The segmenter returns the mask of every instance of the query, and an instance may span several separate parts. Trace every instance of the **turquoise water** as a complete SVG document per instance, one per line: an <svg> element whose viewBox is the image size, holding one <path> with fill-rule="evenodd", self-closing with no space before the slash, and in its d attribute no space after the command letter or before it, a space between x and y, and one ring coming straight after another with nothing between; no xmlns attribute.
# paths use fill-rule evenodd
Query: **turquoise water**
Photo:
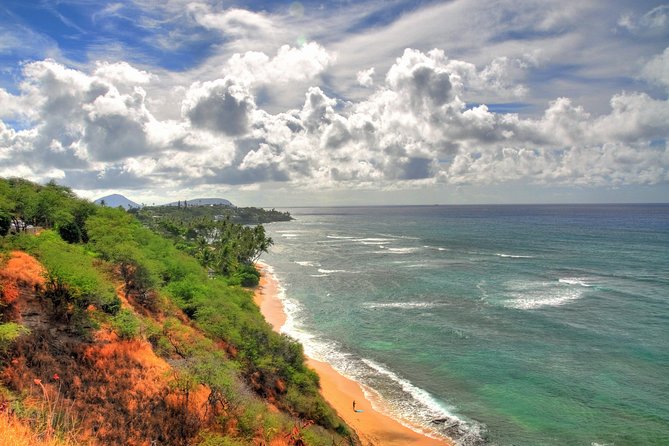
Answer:
<svg viewBox="0 0 669 446"><path fill-rule="evenodd" d="M463 444L536 445L636 445L669 444L669 205L639 205L557 206L459 206L290 209L296 221L266 225L276 244L263 259L272 266L282 285L289 318L285 331L304 343L308 354L327 361L344 374L361 382L376 405L433 433L451 436Z"/></svg>

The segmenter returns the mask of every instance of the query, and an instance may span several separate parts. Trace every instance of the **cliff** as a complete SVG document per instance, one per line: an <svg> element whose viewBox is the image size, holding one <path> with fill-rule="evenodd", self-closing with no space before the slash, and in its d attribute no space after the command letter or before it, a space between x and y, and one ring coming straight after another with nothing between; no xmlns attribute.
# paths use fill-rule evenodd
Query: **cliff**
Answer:
<svg viewBox="0 0 669 446"><path fill-rule="evenodd" d="M346 425L320 396L317 374L306 367L301 345L271 331L252 299L251 292L238 286L230 278L218 273L211 276L194 257L145 227L124 210L96 207L88 208L81 223L74 224L80 236L65 242L57 221L76 222L81 201L64 192L58 212L70 210L74 216L24 216L39 219L46 229L37 235L22 234L0 238L0 422L7 444L240 445L331 445L358 444ZM23 211L15 187L8 196L15 201L4 209L13 215ZM46 188L34 185L37 201Z"/></svg>

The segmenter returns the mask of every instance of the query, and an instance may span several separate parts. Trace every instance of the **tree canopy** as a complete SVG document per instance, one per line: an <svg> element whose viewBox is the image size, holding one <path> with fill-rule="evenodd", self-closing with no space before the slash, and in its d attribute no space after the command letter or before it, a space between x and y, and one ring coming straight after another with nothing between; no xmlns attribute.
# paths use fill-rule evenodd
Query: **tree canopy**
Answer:
<svg viewBox="0 0 669 446"><path fill-rule="evenodd" d="M0 235L6 235L10 230L17 233L26 231L29 226L39 227L47 229L56 229L65 240L71 243L86 241L87 237L84 226L85 220L95 211L95 205L86 200L78 198L69 188L58 185L52 181L43 186L20 178L0 179Z"/></svg>

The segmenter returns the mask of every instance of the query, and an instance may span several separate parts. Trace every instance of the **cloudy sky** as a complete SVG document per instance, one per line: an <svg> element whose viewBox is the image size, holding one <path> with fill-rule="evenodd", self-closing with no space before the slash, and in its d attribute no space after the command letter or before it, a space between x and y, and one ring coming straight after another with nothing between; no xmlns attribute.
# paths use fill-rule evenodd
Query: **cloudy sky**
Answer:
<svg viewBox="0 0 669 446"><path fill-rule="evenodd" d="M90 198L118 192L145 204L200 197L225 197L241 205L279 206L345 204L607 202L669 202L669 4L655 1L588 0L318 1L295 2L202 0L132 0L107 2L96 0L3 0L0 4L0 176L19 176L42 182L53 179Z"/></svg>

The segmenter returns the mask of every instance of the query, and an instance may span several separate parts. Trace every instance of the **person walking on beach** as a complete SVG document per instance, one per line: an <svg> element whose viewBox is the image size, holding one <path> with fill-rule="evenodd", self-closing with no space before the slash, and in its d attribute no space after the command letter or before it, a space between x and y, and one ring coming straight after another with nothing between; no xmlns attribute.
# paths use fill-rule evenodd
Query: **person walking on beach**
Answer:
<svg viewBox="0 0 669 446"><path fill-rule="evenodd" d="M353 400L352 406L354 413L356 410L356 402L357 401Z"/></svg>

